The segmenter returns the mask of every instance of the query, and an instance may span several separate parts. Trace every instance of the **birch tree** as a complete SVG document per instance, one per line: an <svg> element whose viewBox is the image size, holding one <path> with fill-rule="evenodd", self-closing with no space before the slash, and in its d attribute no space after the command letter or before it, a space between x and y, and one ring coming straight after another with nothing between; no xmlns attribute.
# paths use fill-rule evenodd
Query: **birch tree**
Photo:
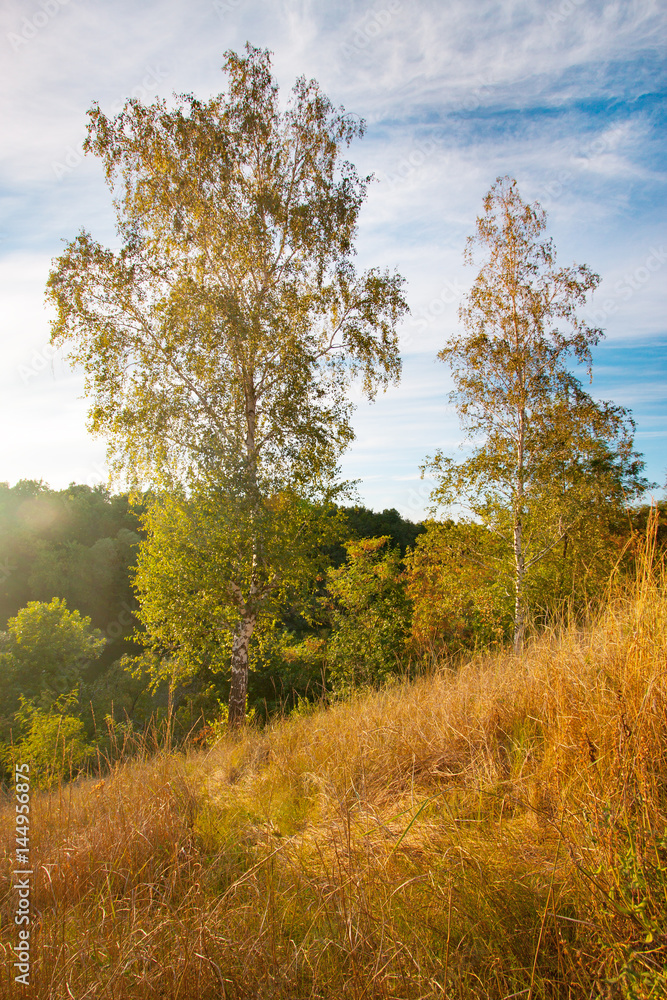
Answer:
<svg viewBox="0 0 667 1000"><path fill-rule="evenodd" d="M369 183L342 154L364 132L364 123L331 104L314 81L298 80L283 110L268 53L248 46L245 55L226 54L227 91L205 102L187 94L171 109L163 100L147 107L132 98L117 117L109 119L96 104L91 108L85 150L101 159L114 199L120 248L104 248L85 231L69 243L51 271L47 290L57 309L51 341L70 346L72 360L86 370L90 430L108 437L111 468L134 485L226 497L224 518L243 525L245 548L235 564L232 544L222 563L220 588L237 606L231 645L230 723L236 726L245 713L249 641L263 605L281 583L281 567L271 559L284 545L272 546L266 532L275 524L276 497L326 498L336 477L338 457L354 437L347 388L358 377L368 398L400 376L396 326L407 308L400 275L375 268L358 274L353 262L358 217Z"/></svg>
<svg viewBox="0 0 667 1000"><path fill-rule="evenodd" d="M458 312L463 328L437 355L451 367L455 388L451 396L472 447L468 459L458 463L440 452L427 464L438 480L433 496L435 503L460 503L505 542L511 554L515 650L522 650L526 625L526 587L536 566L601 504L629 502L648 485L640 476L643 464L632 448L632 423L625 408L594 401L567 365L581 363L592 379L592 349L603 335L601 329L589 326L577 313L601 279L586 265L558 266L552 239L545 238L546 215L539 205L523 202L514 179L499 177L485 197L483 213L466 245L465 262L472 265L481 250L481 267Z"/></svg>

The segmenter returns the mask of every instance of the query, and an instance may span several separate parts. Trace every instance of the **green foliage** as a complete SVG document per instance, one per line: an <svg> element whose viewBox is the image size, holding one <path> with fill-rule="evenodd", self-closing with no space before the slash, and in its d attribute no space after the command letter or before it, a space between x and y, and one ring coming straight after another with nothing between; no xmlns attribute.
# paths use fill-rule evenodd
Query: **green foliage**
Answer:
<svg viewBox="0 0 667 1000"><path fill-rule="evenodd" d="M68 245L49 278L49 294L58 311L52 339L72 344L72 359L86 368L91 428L108 435L114 455L131 478L196 480L235 475L266 483L325 478L352 435L344 389L351 375L359 374L369 395L398 377L400 366L395 326L406 309L399 276L372 270L357 276L352 261L357 218L369 185L340 154L363 130L363 124L332 106L314 81L297 80L287 110L281 111L268 53L249 47L246 57L227 52L228 91L204 103L191 96L171 111L161 102L148 107L131 100L113 121L93 106L85 149L102 159L116 202L122 245L117 252L104 249L85 233Z"/></svg>
<svg viewBox="0 0 667 1000"><path fill-rule="evenodd" d="M342 526L336 512L307 502L297 495L286 491L263 502L251 523L243 518L231 499L223 491L195 491L188 497L174 493L163 496L145 515L147 538L140 549L135 584L141 600L139 615L154 649L165 657L157 664L155 678L181 682L200 676L206 671L228 678L230 651L234 633L251 600L258 641L277 625L283 608L296 605L306 612L310 598L326 565L325 548L338 538ZM253 550L253 537L259 531L265 541L259 561Z"/></svg>
<svg viewBox="0 0 667 1000"><path fill-rule="evenodd" d="M47 600L56 595L64 598L74 607L91 609L90 618L102 622L106 628L112 621L112 616L117 607L127 607L132 599L127 585L129 569L136 557L139 535L122 527L114 537L100 538L90 546L85 546L76 541L65 542L56 548L44 547L37 552L28 581L31 591L38 600Z"/></svg>
<svg viewBox="0 0 667 1000"><path fill-rule="evenodd" d="M403 518L396 509L385 509L381 512L376 512L361 505L350 507L342 507L341 512L344 517L348 539L357 539L373 537L388 536L393 546L398 546L402 557L404 557L408 548L414 545L417 538L424 529L423 525ZM333 566L338 566L345 562L346 556L344 545L340 544L330 551Z"/></svg>
<svg viewBox="0 0 667 1000"><path fill-rule="evenodd" d="M107 642L100 631L91 627L90 619L82 616L78 611L69 611L65 601L55 598L47 604L35 601L31 602L9 621L7 634L4 640L3 658L7 673L3 691L3 711L6 716L16 710L20 694L35 700L46 709L62 695L73 691L79 683L83 669L98 657Z"/></svg>
<svg viewBox="0 0 667 1000"><path fill-rule="evenodd" d="M108 716L123 721L129 721L138 729L145 729L153 718L157 707L155 699L151 696L151 680L156 670L156 656L148 650L134 656L127 654L117 660L100 676L82 686L81 700L86 720L87 727L91 727L91 734L97 731L100 721Z"/></svg>
<svg viewBox="0 0 667 1000"><path fill-rule="evenodd" d="M52 328L53 343L71 345L71 359L85 368L91 430L107 435L113 467L135 482L215 496L232 531L231 544L219 545L207 571L206 599L192 603L187 589L177 591L193 615L194 629L211 635L205 655L219 657L231 639L230 721L234 724L245 717L249 641L258 621L290 575L293 500L331 502L339 455L353 438L348 386L358 376L369 399L401 374L396 328L406 309L401 276L374 268L358 275L353 262L357 221L370 178L360 178L342 152L363 130L363 123L333 107L314 81L297 80L286 108L281 107L268 53L248 46L246 56L227 52L228 91L203 102L190 95L171 110L162 101L147 107L132 99L113 121L93 106L85 149L102 159L115 202L122 245L118 251L106 249L84 232L69 244L50 275L47 291L58 312ZM164 561L143 558L139 584L156 642L187 647L186 659L195 648L176 623L166 625ZM287 499L287 528L270 507ZM150 564L156 574L153 599Z"/></svg>
<svg viewBox="0 0 667 1000"><path fill-rule="evenodd" d="M91 740L99 735L98 726L114 704L122 716L128 706L134 706L139 724L152 713L131 688L132 679L113 665L125 651L138 651L129 638L137 624L133 611L136 602L131 589L130 568L135 561L141 531L137 515L142 506L139 497L133 510L127 495L112 495L104 488L73 484L57 492L42 482L21 481L12 487L0 483L0 566L0 615L9 630L0 634L0 667L4 676L0 692L0 739L9 740L17 725L15 715L23 695L45 710L61 692L69 692L78 686L81 717Z"/></svg>
<svg viewBox="0 0 667 1000"><path fill-rule="evenodd" d="M436 662L444 656L465 649L490 646L505 641L511 629L512 614L511 599L506 586L508 554L498 537L480 524L426 521L426 531L417 538L415 546L406 556L407 592L413 604L411 649L418 658Z"/></svg>
<svg viewBox="0 0 667 1000"><path fill-rule="evenodd" d="M94 748L87 743L84 724L80 717L66 713L68 709L77 703L77 692L59 696L46 710L33 704L21 695L20 706L14 717L22 736L18 741L2 748L2 758L6 766L12 768L15 763L29 764L32 781L39 787L48 788L57 781L75 776L94 752Z"/></svg>
<svg viewBox="0 0 667 1000"><path fill-rule="evenodd" d="M327 589L333 600L331 611L333 627L327 650L327 662L331 686L341 694L359 686L380 684L403 671L407 638L409 634L411 606L406 593L399 550L393 549L383 551L389 540L388 536L348 542L346 546L348 557L346 565L328 570Z"/></svg>
<svg viewBox="0 0 667 1000"><path fill-rule="evenodd" d="M252 670L249 682L249 704L253 706L258 719L265 719L275 714L289 713L297 706L316 703L326 696L327 628L320 628L315 631L302 631L298 634L290 629L278 626L258 634L252 661Z"/></svg>
<svg viewBox="0 0 667 1000"><path fill-rule="evenodd" d="M127 495L112 496L105 488L72 484L66 489L56 492L40 482L21 481L12 487L0 483L0 592L0 628L30 601L48 602L55 597L65 600L69 608L77 610L105 633L110 641L98 667L107 666L126 650L128 637L137 624L131 611L135 603L130 584L130 568L135 561L140 528L136 513L131 509Z"/></svg>

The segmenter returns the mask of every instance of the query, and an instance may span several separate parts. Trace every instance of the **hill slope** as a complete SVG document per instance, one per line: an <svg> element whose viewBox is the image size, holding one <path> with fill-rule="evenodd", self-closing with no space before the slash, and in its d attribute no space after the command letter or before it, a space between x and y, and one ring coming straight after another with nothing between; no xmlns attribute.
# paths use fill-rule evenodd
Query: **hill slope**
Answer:
<svg viewBox="0 0 667 1000"><path fill-rule="evenodd" d="M31 845L33 868L30 995L39 998L359 998L655 998L667 995L667 598L663 580L643 572L632 594L616 595L589 632L541 637L518 659L508 654L475 658L459 668L275 724L185 755L164 754L120 766L105 780L88 779L32 798ZM16 996L10 952L17 940L15 891L11 887L14 850L14 802L8 799L0 820L3 847L2 945L6 954L0 996Z"/></svg>

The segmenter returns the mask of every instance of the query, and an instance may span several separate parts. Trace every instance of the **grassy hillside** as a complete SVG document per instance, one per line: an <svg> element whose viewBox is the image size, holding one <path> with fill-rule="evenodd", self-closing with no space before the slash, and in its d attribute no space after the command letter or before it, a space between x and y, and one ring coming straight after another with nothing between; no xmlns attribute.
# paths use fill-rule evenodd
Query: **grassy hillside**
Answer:
<svg viewBox="0 0 667 1000"><path fill-rule="evenodd" d="M7 797L0 820L3 847L1 932L4 951L0 996L51 998L338 998L657 998L667 996L667 599L664 576L642 571L632 592L616 592L589 631L542 636L518 659L509 654L480 657L430 677L218 742L210 749L125 763L103 780L87 779L32 798L31 846L34 871L31 987L14 986L10 950L16 942L16 894L10 888L14 851L14 802Z"/></svg>

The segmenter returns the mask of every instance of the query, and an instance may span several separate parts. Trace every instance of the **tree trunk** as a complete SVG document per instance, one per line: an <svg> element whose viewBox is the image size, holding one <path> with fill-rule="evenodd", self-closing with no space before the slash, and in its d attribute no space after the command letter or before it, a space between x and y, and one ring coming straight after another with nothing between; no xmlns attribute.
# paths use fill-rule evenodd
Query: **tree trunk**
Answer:
<svg viewBox="0 0 667 1000"><path fill-rule="evenodd" d="M521 519L516 519L514 527L515 586L514 633L514 652L519 655L523 649L525 626L524 581L525 573L525 562L523 548L522 526Z"/></svg>
<svg viewBox="0 0 667 1000"><path fill-rule="evenodd" d="M526 412L523 403L518 407L517 462L517 473L515 502L513 540L515 564L515 603L514 626L514 652L519 655L523 649L525 626L524 582L525 576L525 557L523 531L524 493L524 451L526 427ZM525 392L522 378L521 393Z"/></svg>
<svg viewBox="0 0 667 1000"><path fill-rule="evenodd" d="M245 613L236 626L234 632L231 656L231 681L229 699L229 713L228 720L230 728L234 729L243 725L245 721L248 678L248 653L249 643L256 621L255 614Z"/></svg>
<svg viewBox="0 0 667 1000"><path fill-rule="evenodd" d="M228 722L230 729L237 729L245 724L248 678L248 656L249 644L256 622L256 612L249 608L256 593L256 581L259 541L253 529L252 572L252 579L248 601L241 601L242 615L234 630L231 657L231 678L228 708ZM257 460L255 434L256 430L256 392L251 372L245 385L246 451L245 457L248 479L246 486L256 507L257 499L256 495L257 487L256 476ZM256 509L250 516L255 519Z"/></svg>
<svg viewBox="0 0 667 1000"><path fill-rule="evenodd" d="M559 584L558 592L561 599L563 598L565 589L565 582L569 536L566 532L563 539L563 546Z"/></svg>

